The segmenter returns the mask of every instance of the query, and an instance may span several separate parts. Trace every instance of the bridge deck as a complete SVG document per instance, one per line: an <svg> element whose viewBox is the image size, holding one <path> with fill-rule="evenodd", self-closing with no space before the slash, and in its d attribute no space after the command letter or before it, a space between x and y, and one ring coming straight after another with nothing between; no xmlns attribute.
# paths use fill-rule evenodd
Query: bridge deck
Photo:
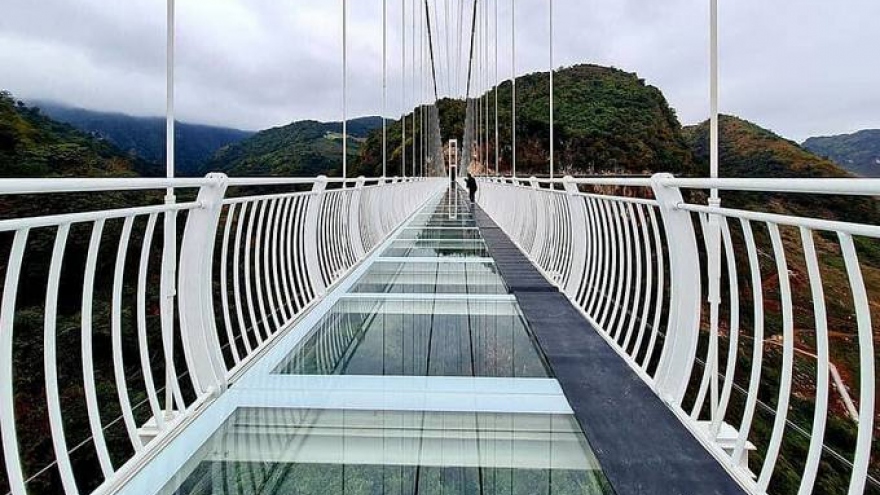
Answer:
<svg viewBox="0 0 880 495"><path fill-rule="evenodd" d="M458 194L434 198L336 287L128 483L121 493L154 494L300 493L479 494L739 493L732 481L550 284L482 213L472 213Z"/></svg>

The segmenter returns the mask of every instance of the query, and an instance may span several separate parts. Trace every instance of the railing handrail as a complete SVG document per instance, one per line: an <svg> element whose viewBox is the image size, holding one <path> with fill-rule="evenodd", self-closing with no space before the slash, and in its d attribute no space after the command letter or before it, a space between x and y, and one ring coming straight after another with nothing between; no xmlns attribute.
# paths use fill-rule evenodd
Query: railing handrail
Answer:
<svg viewBox="0 0 880 495"><path fill-rule="evenodd" d="M706 178L671 177L657 179L662 186L686 189L716 189L730 191L776 193L833 194L880 196L880 178L739 178L720 178L716 179ZM504 182L523 183L533 182L544 185L549 184L562 186L567 183L582 185L602 185L626 187L652 187L652 177L612 176L605 176L549 178L517 177L481 177L483 181L500 180Z"/></svg>
<svg viewBox="0 0 880 495"><path fill-rule="evenodd" d="M173 179L159 178L133 177L129 178L0 178L0 196L5 195L99 192L149 190L158 190L170 188L198 188L211 184L210 180L203 177L193 178L177 178ZM361 180L368 182L380 182L399 178L395 177L339 178L329 177L305 177L301 178L279 177L231 177L227 182L229 187L260 186L307 185L322 180L329 184L355 184ZM415 179L407 177L407 182Z"/></svg>
<svg viewBox="0 0 880 495"><path fill-rule="evenodd" d="M38 344L28 351L41 355L45 369L44 391L54 459L64 493L76 493L80 468L67 444L66 427L88 428L104 479L98 491L105 494L136 469L237 377L237 371L248 365L316 301L419 206L446 185L444 179L398 178L228 178L223 174L209 174L203 178L164 179L121 178L0 179L0 196L6 195L164 190L168 187L196 189L199 197L189 202L137 205L157 199L121 199L94 212L87 201L70 205L76 212L0 219L0 232L11 245L0 264L4 268L0 306L0 433L6 475L12 494L26 494L32 468L43 474L46 466L26 466L17 432L16 393L32 393L14 381L13 355L22 345L18 337L32 324L18 312L27 306L43 312L42 353ZM83 377L87 421L65 422L67 410L59 371ZM114 459L102 427L112 404L118 406L133 453ZM80 360L65 361L60 350L67 345L58 329L63 317L80 319ZM96 377L100 370L115 380L116 399L99 397ZM97 355L92 337L106 327L110 331L111 351ZM66 304L78 305L78 315L58 306L61 290L82 285L81 299L64 294ZM131 394L146 394L150 413L135 414ZM259 186L309 186L267 195ZM183 236L166 222L181 214ZM45 279L45 306L33 306L42 286ZM17 298L23 283L31 283L29 299ZM26 266L50 265L47 278ZM226 197L229 186L255 187ZM150 312L158 302L159 314ZM327 184L344 184L327 190Z"/></svg>
<svg viewBox="0 0 880 495"><path fill-rule="evenodd" d="M759 201L743 209L722 208L717 202L682 198L682 189L741 191L773 195L794 193L850 196L880 196L880 178L822 178L700 179L658 174L649 179L628 177L557 178L482 178L480 205L531 259L576 304L597 330L750 494L772 493L771 479L780 473L776 461L789 455L801 464L799 494L817 490L823 452L849 451L848 493L862 493L867 479L875 483L870 471L874 437L876 380L871 297L876 297L861 271L875 269L876 261L866 267L858 258L870 248L857 240L880 238L880 225L821 218L799 210L785 214ZM847 347L858 364L849 384L857 393L857 417L844 442L826 435L832 416L829 389L833 365L831 348ZM807 432L809 445L798 451L787 439L797 398L802 399L796 387L801 375L816 379L812 423L799 425L798 432ZM581 190L578 185L639 186L652 200L627 198L617 188ZM757 418L757 407L774 394L776 402L772 421ZM816 335L810 368L802 368L802 349L811 345L810 337L798 341L798 335ZM781 351L781 358L764 349L768 336ZM734 388L742 394L740 415L732 405ZM750 449L764 454L761 462L748 463ZM755 422L765 421L764 433L756 434ZM844 342L830 332L847 330Z"/></svg>

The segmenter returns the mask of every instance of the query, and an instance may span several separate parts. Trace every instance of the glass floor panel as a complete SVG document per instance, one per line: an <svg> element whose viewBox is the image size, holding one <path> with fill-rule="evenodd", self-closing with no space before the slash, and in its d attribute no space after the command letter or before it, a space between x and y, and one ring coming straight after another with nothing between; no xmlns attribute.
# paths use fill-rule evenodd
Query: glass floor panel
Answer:
<svg viewBox="0 0 880 495"><path fill-rule="evenodd" d="M499 274L494 263L436 263L416 262L410 263L377 261L358 281L350 291L356 293L410 293L469 294L507 294L507 288Z"/></svg>
<svg viewBox="0 0 880 495"><path fill-rule="evenodd" d="M451 218L447 215L418 215L413 218L409 225L411 227L475 227L476 225L475 221L471 215L460 215L456 218Z"/></svg>
<svg viewBox="0 0 880 495"><path fill-rule="evenodd" d="M545 363L514 300L454 299L423 299L350 297L341 299L324 315L305 339L274 372L284 374L327 375L475 376L486 377L549 377Z"/></svg>
<svg viewBox="0 0 880 495"><path fill-rule="evenodd" d="M403 240L476 240L481 239L480 230L473 228L469 229L463 228L456 228L451 228L440 229L432 228L408 228L401 231L398 239Z"/></svg>
<svg viewBox="0 0 880 495"><path fill-rule="evenodd" d="M166 495L298 494L303 495L401 495L430 494L445 495L573 494L596 495L613 493L576 421L569 415L550 415L444 412L422 412L244 408L236 410L160 493Z"/></svg>
<svg viewBox="0 0 880 495"><path fill-rule="evenodd" d="M488 249L482 239L469 239L465 240L457 239L447 240L437 240L395 241L382 253L382 257L489 257Z"/></svg>

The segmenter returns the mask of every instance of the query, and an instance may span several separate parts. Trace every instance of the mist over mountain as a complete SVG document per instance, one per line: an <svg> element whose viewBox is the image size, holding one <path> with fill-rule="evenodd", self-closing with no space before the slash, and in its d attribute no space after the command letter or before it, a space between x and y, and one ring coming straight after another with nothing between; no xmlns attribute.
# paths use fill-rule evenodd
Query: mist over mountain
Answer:
<svg viewBox="0 0 880 495"><path fill-rule="evenodd" d="M117 113L94 111L46 101L36 101L31 104L39 108L42 113L58 121L70 124L80 130L107 141L127 153L156 165L146 172L146 175L164 175L166 123L165 117L138 117ZM254 134L254 132L228 128L177 122L175 130L175 158L177 174L182 176L199 175L205 163L209 159L221 148L238 142Z"/></svg>

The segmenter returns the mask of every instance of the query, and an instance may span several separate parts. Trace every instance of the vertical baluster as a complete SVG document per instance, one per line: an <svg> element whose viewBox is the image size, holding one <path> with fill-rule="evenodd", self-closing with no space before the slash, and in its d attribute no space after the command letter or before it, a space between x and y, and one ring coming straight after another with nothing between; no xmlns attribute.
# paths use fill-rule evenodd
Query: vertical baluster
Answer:
<svg viewBox="0 0 880 495"><path fill-rule="evenodd" d="M256 213L263 201L258 199L251 203L251 210L248 219L244 247L245 252L244 271L246 300L251 323L251 330L254 334L257 340L259 346L264 340L256 314L253 297L252 266L252 257L256 255L255 250L253 232L255 224Z"/></svg>
<svg viewBox="0 0 880 495"><path fill-rule="evenodd" d="M604 302L600 319L600 326L605 333L610 336L611 333L609 317L611 313L611 308L618 299L619 293L616 289L620 286L624 268L620 251L622 242L618 204L616 201L608 201L609 215L609 231L613 226L613 233L611 233L610 258L610 284L607 292L603 293L604 298ZM616 293L616 296L612 296L612 291Z"/></svg>
<svg viewBox="0 0 880 495"><path fill-rule="evenodd" d="M827 319L823 285L814 243L812 231L801 226L800 233L810 285L814 314L816 341L817 372L816 377L816 396L812 429L810 433L810 440L805 467L798 492L799 495L808 495L812 493L821 458L827 415L829 379L829 349Z"/></svg>
<svg viewBox="0 0 880 495"><path fill-rule="evenodd" d="M656 342L660 332L660 323L663 310L664 295L665 289L665 252L658 221L655 212L655 208L652 207L649 212L652 228L653 237L657 255L657 294L654 309L654 317L652 323L651 337L650 337L643 365L643 369L647 371L652 359Z"/></svg>
<svg viewBox="0 0 880 495"><path fill-rule="evenodd" d="M26 495L18 444L15 416L13 381L13 353L15 309L21 267L30 229L24 228L16 231L9 256L0 308L0 401L7 406L0 407L0 440L2 440L3 454L9 486L13 495Z"/></svg>
<svg viewBox="0 0 880 495"><path fill-rule="evenodd" d="M623 245L623 250L621 251L625 272L622 267L621 275L622 274L615 299L610 324L616 323L612 336L619 347L620 343L620 337L629 307L630 296L632 281L632 268L633 262L631 249L632 245L630 228L632 217L631 205L627 203L619 202L620 212L618 216L624 240ZM623 297L623 303L621 306L621 294Z"/></svg>
<svg viewBox="0 0 880 495"><path fill-rule="evenodd" d="M93 328L92 321L95 274L101 239L105 223L105 219L98 219L93 226L87 256L83 284L81 318L81 346L84 387L90 430L95 446L100 466L105 479L110 477L114 471L106 443L101 420L96 389L92 342Z"/></svg>
<svg viewBox="0 0 880 495"><path fill-rule="evenodd" d="M280 250L279 257L281 282L287 308L291 319L297 315L297 311L291 294L290 277L292 269L289 258L291 234L290 230L291 216L291 209L295 203L296 197L291 195L285 199L281 213Z"/></svg>
<svg viewBox="0 0 880 495"><path fill-rule="evenodd" d="M581 306L586 313L592 317L588 309L596 293L598 282L598 275L599 253L602 243L600 242L601 226L601 221L598 215L596 201L590 196L585 197L587 208L587 217L589 226L588 257L588 263L589 271L585 279L583 290L581 297Z"/></svg>
<svg viewBox="0 0 880 495"><path fill-rule="evenodd" d="M149 257L158 214L153 213L148 216L140 258L139 266L137 296L137 325L138 341L142 371L149 405L158 428L164 431L165 419L154 383L153 375L149 355L149 348L147 336L146 311L147 276L149 264Z"/></svg>
<svg viewBox="0 0 880 495"><path fill-rule="evenodd" d="M857 495L863 493L870 459L873 430L875 396L874 351L870 307L856 251L850 234L838 233L840 243L852 292L857 322L860 358L859 363L860 384L859 389L859 406L858 433L854 455L853 468L849 488L849 495Z"/></svg>
<svg viewBox="0 0 880 495"><path fill-rule="evenodd" d="M720 215L718 219L720 226L727 264L727 271L729 287L730 307L730 318L728 350L724 381L719 402L718 413L712 422L712 434L717 437L726 414L730 397L734 383L738 354L740 323L739 289L737 268L730 229L727 217Z"/></svg>
<svg viewBox="0 0 880 495"><path fill-rule="evenodd" d="M757 402L760 383L763 355L764 334L763 293L759 259L751 223L745 219L739 219L742 228L747 249L751 278L753 307L754 343L752 359L752 367L746 401L737 439L732 457L732 461L735 466L741 464L752 423Z"/></svg>
<svg viewBox="0 0 880 495"><path fill-rule="evenodd" d="M256 229L256 237L254 245L254 255L255 293L261 317L265 331L265 336L268 340L279 326L277 316L271 307L272 303L266 269L264 261L268 248L263 241L265 226L266 215L274 203L271 199L265 199L262 204ZM273 327L270 321L275 324ZM267 312L267 303L269 307Z"/></svg>
<svg viewBox="0 0 880 495"><path fill-rule="evenodd" d="M235 220L236 203L231 203L228 207L224 229L221 250L220 273L220 287L223 318L226 333L234 363L237 365L241 360L236 339L233 332L229 302L228 285L228 258L231 227Z"/></svg>
<svg viewBox="0 0 880 495"><path fill-rule="evenodd" d="M44 366L47 409L55 457L64 492L68 494L77 494L78 492L65 436L58 385L57 366L57 304L61 270L69 231L70 224L64 223L59 226L57 231L50 264L46 294L43 341L44 347Z"/></svg>
<svg viewBox="0 0 880 495"><path fill-rule="evenodd" d="M624 303L625 313L629 315L629 324L627 329L622 347L624 351L628 355L633 356L628 351L637 318L637 312L641 301L642 275L642 254L639 248L643 241L639 234L638 221L642 216L640 204L628 204L628 212L633 238L633 250L635 254L636 275L634 281L634 297L631 307L628 303Z"/></svg>
<svg viewBox="0 0 880 495"><path fill-rule="evenodd" d="M710 330L709 339L703 371L697 395L690 415L692 420L698 420L705 402L707 394L711 386L713 391L710 401L710 409L713 414L710 419L714 421L714 414L716 406L715 398L714 379L717 369L717 350L718 346L717 335L713 330L718 328L715 326ZM707 214L698 214L698 218L702 229L704 246L707 252L711 249L710 242L709 220ZM714 312L712 318L714 318L718 315ZM714 306L712 312L716 310L717 306Z"/></svg>
<svg viewBox="0 0 880 495"><path fill-rule="evenodd" d="M759 492L766 492L776 464L781 446L788 413L792 381L794 345L793 324L793 315L790 284L788 270L784 248L777 224L767 222L775 257L779 282L783 319L783 359L779 394L773 429L763 465L758 480L757 485Z"/></svg>
<svg viewBox="0 0 880 495"><path fill-rule="evenodd" d="M240 287L240 270L241 264L240 260L242 247L241 237L248 212L249 202L243 202L239 212L234 243L233 258L233 293L239 332L245 348L245 356L251 355L252 347L247 325L244 318L244 308L242 300L242 291ZM243 249L248 249L247 243Z"/></svg>
<svg viewBox="0 0 880 495"><path fill-rule="evenodd" d="M130 402L126 377L124 359L122 349L122 297L125 263L134 217L125 217L118 245L114 275L112 294L111 321L111 343L115 383L120 404L121 411L128 435L134 449L139 452L143 445L137 433L137 428Z"/></svg>

